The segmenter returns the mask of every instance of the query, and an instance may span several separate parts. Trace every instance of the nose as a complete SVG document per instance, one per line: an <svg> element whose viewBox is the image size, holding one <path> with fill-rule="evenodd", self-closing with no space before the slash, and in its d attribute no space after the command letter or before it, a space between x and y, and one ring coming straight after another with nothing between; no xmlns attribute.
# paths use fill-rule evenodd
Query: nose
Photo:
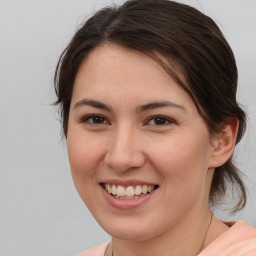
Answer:
<svg viewBox="0 0 256 256"><path fill-rule="evenodd" d="M124 172L130 169L134 168L138 168L143 166L146 160L145 156L143 152L143 146L141 142L139 134L133 130L126 127L120 128L114 132L110 135L111 137L109 141L109 145L104 160L107 166L116 171L120 172Z"/></svg>

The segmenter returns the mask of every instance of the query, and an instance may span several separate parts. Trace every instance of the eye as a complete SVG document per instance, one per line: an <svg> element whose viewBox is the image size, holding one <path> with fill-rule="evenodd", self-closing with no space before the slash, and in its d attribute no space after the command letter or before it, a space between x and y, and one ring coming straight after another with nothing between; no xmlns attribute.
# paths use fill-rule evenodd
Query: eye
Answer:
<svg viewBox="0 0 256 256"><path fill-rule="evenodd" d="M92 125L98 125L109 124L109 123L103 116L99 115L90 115L85 117L84 117L81 122L84 123L88 123Z"/></svg>
<svg viewBox="0 0 256 256"><path fill-rule="evenodd" d="M148 120L146 123L146 125L153 125L160 126L167 125L175 122L171 119L164 116L154 116L149 119Z"/></svg>

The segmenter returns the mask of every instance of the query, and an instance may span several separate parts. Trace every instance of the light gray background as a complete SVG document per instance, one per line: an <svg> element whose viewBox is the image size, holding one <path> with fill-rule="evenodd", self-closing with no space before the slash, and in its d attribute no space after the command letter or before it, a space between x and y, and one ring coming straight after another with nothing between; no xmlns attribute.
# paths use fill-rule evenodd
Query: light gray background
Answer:
<svg viewBox="0 0 256 256"><path fill-rule="evenodd" d="M79 24L91 13L112 1L94 0L0 0L0 256L47 256L69 256L108 239L108 235L102 231L83 204L76 192L71 178L65 145L61 138L56 108L49 106L55 99L53 88L53 80L54 70L58 57L70 39ZM247 183L251 196L246 210L237 216L225 218L230 219L243 219L256 227L256 166L255 162L256 152L256 117L256 74L255 70L256 62L256 0L189 0L184 2L195 6L209 15L219 24L234 51L238 63L239 73L239 98L241 103L246 106L250 121L247 133L237 152L237 158L241 168L248 177Z"/></svg>

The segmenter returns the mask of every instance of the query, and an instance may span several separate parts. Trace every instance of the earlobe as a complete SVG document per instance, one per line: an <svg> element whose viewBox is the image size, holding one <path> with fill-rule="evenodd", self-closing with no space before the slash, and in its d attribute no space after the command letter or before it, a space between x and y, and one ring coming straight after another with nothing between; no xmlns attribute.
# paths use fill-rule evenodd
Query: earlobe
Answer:
<svg viewBox="0 0 256 256"><path fill-rule="evenodd" d="M229 117L223 126L221 132L214 137L212 142L213 146L213 150L211 160L210 158L209 168L215 168L220 166L224 164L232 155L233 154L236 143L237 134L239 125L239 120L236 118Z"/></svg>

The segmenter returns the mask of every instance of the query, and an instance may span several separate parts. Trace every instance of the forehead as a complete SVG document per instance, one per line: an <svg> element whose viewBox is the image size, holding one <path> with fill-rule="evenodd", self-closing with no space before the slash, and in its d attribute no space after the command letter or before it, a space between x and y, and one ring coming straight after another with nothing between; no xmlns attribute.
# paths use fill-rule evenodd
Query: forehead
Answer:
<svg viewBox="0 0 256 256"><path fill-rule="evenodd" d="M91 77L97 71L98 75L102 74L106 75L104 79L111 78L112 81L116 78L119 78L119 74L124 79L126 73L128 79L126 80L130 80L134 77L143 79L143 75L147 75L151 74L151 76L158 75L158 79L161 72L163 79L166 75L163 69L154 59L143 53L139 51L132 49L113 44L107 44L105 45L101 45L93 49L80 65L80 69L78 71L77 76L81 75L81 73L86 74ZM101 77L99 76L96 78L101 79ZM110 76L114 74L114 77Z"/></svg>
<svg viewBox="0 0 256 256"><path fill-rule="evenodd" d="M112 45L101 45L92 50L89 54L83 61L77 73L74 85L73 97L77 98L86 97L108 98L110 99L115 96L121 97L123 99L135 98L139 100L150 100L153 98L157 100L163 100L164 97L167 100L172 100L176 97L176 101L184 101L194 105L190 97L172 78L164 69L160 64L151 57L141 52L134 50L111 44Z"/></svg>

